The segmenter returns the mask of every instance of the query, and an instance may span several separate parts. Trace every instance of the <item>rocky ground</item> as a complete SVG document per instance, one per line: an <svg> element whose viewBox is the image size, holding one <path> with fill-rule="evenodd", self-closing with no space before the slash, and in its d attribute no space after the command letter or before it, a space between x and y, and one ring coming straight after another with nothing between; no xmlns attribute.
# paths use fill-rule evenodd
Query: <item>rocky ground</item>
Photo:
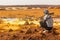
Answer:
<svg viewBox="0 0 60 40"><path fill-rule="evenodd" d="M0 40L60 40L60 38L59 33L55 32L47 33L44 34L40 32L44 31L40 28L31 28L26 31L22 30L20 31L16 31L10 30L7 32L0 32ZM55 30L56 30L56 29L55 28Z"/></svg>

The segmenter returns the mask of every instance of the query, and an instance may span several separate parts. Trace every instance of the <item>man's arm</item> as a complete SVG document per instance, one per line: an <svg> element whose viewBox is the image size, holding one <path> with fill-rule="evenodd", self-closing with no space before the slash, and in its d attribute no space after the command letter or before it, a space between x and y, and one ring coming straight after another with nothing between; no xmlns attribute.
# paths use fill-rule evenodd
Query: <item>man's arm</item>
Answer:
<svg viewBox="0 0 60 40"><path fill-rule="evenodd" d="M47 15L44 16L44 21L48 20L47 19Z"/></svg>

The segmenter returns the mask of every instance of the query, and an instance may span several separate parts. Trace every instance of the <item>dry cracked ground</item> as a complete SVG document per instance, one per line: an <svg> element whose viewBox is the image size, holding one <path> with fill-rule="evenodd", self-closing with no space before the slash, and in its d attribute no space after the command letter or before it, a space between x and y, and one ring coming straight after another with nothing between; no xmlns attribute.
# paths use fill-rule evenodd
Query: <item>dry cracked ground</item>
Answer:
<svg viewBox="0 0 60 40"><path fill-rule="evenodd" d="M19 31L14 31L10 29L9 31L4 32L0 32L0 40L60 40L60 33L56 31L58 29L54 28L54 31L53 29L51 33L45 33L45 34L41 32L44 31L40 28L38 27L36 28L29 28L27 31L23 29Z"/></svg>

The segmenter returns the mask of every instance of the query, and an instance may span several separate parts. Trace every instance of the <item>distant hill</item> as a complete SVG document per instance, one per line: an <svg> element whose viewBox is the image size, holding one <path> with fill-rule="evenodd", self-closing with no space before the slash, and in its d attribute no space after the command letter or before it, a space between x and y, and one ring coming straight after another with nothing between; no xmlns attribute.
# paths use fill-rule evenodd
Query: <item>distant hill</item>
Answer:
<svg viewBox="0 0 60 40"><path fill-rule="evenodd" d="M0 5L0 7L45 7L43 8L52 7L59 7L60 9L60 5Z"/></svg>

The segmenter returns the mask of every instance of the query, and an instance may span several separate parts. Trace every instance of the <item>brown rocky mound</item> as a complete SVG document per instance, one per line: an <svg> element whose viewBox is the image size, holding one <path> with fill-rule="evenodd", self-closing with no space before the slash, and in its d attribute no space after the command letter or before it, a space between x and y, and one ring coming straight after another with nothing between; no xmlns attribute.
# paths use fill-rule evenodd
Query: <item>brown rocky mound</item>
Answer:
<svg viewBox="0 0 60 40"><path fill-rule="evenodd" d="M22 30L23 31L14 31L4 32L0 32L0 40L60 40L60 36L58 36L59 34L53 32L44 34L40 32L43 31L39 28L30 28L30 29L26 31L26 32Z"/></svg>

